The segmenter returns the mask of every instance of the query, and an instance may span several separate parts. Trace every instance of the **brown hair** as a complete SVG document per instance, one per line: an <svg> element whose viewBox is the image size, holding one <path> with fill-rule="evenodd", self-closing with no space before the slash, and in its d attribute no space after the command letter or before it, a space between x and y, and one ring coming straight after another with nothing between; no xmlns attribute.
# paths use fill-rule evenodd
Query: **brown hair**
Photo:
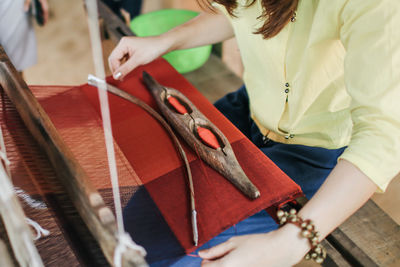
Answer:
<svg viewBox="0 0 400 267"><path fill-rule="evenodd" d="M263 13L258 17L265 20L263 25L253 33L263 35L264 39L267 39L276 36L289 22L293 18L298 5L299 0L260 0L263 9ZM229 14L233 17L237 17L234 12L238 5L237 0L197 0L202 7L205 3L210 7L212 2L218 3L224 6ZM254 4L257 0L248 0L248 7Z"/></svg>

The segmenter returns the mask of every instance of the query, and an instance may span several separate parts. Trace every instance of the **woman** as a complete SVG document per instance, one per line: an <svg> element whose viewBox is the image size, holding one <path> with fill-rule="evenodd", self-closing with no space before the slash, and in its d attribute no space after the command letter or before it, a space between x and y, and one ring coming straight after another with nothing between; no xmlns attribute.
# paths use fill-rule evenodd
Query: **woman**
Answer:
<svg viewBox="0 0 400 267"><path fill-rule="evenodd" d="M104 3L118 16L125 21L126 24L129 25L131 20L140 14L140 13L142 6L142 0L103 0Z"/></svg>
<svg viewBox="0 0 400 267"><path fill-rule="evenodd" d="M375 191L384 191L391 179L399 172L400 152L400 107L396 104L400 98L400 32L396 27L400 22L400 6L396 0L342 0L334 1L312 0L217 0L213 3L216 13L206 12L191 21L160 36L144 38L131 37L122 39L109 58L110 67L116 79L120 79L137 66L148 63L167 52L177 49L184 49L217 42L236 36L241 53L245 71L244 76L245 87L217 102L216 106L268 156L295 181L300 185L310 200L298 213L299 218L312 220L321 240L365 203ZM299 234L302 229L291 223L286 223L283 227L270 232L235 237L208 250L199 252L205 266L288 266L299 262L311 247L308 239ZM128 54L128 61L121 61Z"/></svg>
<svg viewBox="0 0 400 267"><path fill-rule="evenodd" d="M37 60L36 41L33 25L28 12L32 1L30 0L2 0L0 3L0 43L4 48L11 61L18 71L22 72L22 71L35 64ZM42 6L43 14L43 23L46 24L48 20L48 5L47 0L39 0L39 4Z"/></svg>

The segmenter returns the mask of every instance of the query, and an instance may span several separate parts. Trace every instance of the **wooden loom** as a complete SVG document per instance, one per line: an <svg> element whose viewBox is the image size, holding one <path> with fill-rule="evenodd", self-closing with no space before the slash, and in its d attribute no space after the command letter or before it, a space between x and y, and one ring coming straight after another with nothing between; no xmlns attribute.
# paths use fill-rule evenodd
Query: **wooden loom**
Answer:
<svg viewBox="0 0 400 267"><path fill-rule="evenodd" d="M5 93L10 99L12 103L20 113L25 124L47 155L46 158L50 161L58 182L61 190L67 191L68 199L63 199L62 202L69 200L76 211L80 214L86 226L100 246L104 255L111 265L116 243L115 220L110 209L106 207L100 195L91 184L82 168L76 161L70 151L61 139L49 118L30 90L12 66L3 50L1 50L0 78L0 84ZM140 266L145 265L143 258L136 251L132 250L124 254L124 266ZM51 177L43 176L46 180L51 180ZM2 116L9 117L7 111ZM74 236L79 236L79 233L75 233Z"/></svg>
<svg viewBox="0 0 400 267"><path fill-rule="evenodd" d="M4 49L0 46L0 86L17 110L24 123L41 148L45 153L53 168L61 187L65 190L71 203L84 222L93 237L98 243L105 257L111 265L113 262L113 255L118 241L117 238L115 219L110 209L106 206L99 193L90 182L85 172L77 162L74 157L57 132L49 117L35 98L30 90L12 65L5 53ZM134 250L129 250L124 253L123 262L123 266L146 266L144 259ZM15 264L26 266L17 256ZM3 259L10 258L5 256L7 251L1 250L4 255ZM248 196L252 197L258 197L254 193ZM15 231L14 235L19 235ZM49 176L44 178L51 179Z"/></svg>
<svg viewBox="0 0 400 267"><path fill-rule="evenodd" d="M347 241L340 244L348 254L346 258L350 255L350 257L355 257L355 262L361 263L363 265L376 266L375 262L368 261L368 257L366 258L364 254L357 251L358 247L350 240L346 236L339 232L334 236L336 245L344 240ZM12 71L14 77L9 79L13 81L6 83L4 78L10 74L9 68L5 62L7 61L4 56L4 51L0 51L1 56L0 65L1 72L0 73L1 79L0 84L2 88L9 86L9 88L15 88L15 83L21 83L18 87L27 89L27 87L15 72ZM100 10L101 10L103 18L114 18L111 23L106 23L106 26L112 28L109 31L109 33L115 32L117 34L110 34L110 36L118 40L118 36L129 35L131 34L122 23L118 22L118 20L113 17L111 13L107 13L107 10L103 5ZM0 240L0 255L7 254L7 250L2 249L2 243ZM337 261L343 264L342 266L346 266L344 259L343 261ZM338 252L331 246L333 253L336 253ZM5 258L1 257L0 260L1 264ZM96 209L93 216L96 217ZM372 209L378 212L376 208ZM339 257L337 254L334 255ZM371 208L371 205L368 206Z"/></svg>
<svg viewBox="0 0 400 267"><path fill-rule="evenodd" d="M54 168L62 188L65 188L73 205L85 222L87 227L99 244L103 252L109 263L112 263L112 258L116 242L115 237L115 220L110 209L106 207L99 194L90 183L85 173L76 161L67 147L61 139L46 113L37 101L27 86L22 80L9 61L3 50L1 50L1 56L0 74L1 78L0 83L2 88L19 111L25 123L29 129L38 140ZM134 251L130 251L125 256L125 266L140 266L145 265L143 259ZM3 112L3 116L9 116L7 112ZM47 179L51 177L44 177Z"/></svg>
<svg viewBox="0 0 400 267"><path fill-rule="evenodd" d="M109 263L113 262L114 251L117 245L116 232L116 225L114 216L112 212L105 204L101 196L90 182L81 166L77 163L72 154L60 137L49 118L35 98L26 84L9 60L3 48L0 45L0 85L11 100L18 111L25 125L43 150L55 171L60 182L68 194L75 208L79 213L90 232L97 241ZM123 254L123 266L148 266L143 258L137 251L130 249Z"/></svg>

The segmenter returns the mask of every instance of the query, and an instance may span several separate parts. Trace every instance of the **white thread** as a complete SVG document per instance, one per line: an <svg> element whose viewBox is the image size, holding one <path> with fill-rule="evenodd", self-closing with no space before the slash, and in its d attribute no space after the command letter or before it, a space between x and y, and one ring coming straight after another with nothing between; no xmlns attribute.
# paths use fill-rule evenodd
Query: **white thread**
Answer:
<svg viewBox="0 0 400 267"><path fill-rule="evenodd" d="M5 163L5 164L9 166L10 165L10 161L8 159L6 155L3 151L0 151L0 157Z"/></svg>
<svg viewBox="0 0 400 267"><path fill-rule="evenodd" d="M47 205L44 202L37 200L34 199L23 190L22 189L18 187L14 187L14 190L18 197L19 197L30 207L35 209L42 210L47 209Z"/></svg>
<svg viewBox="0 0 400 267"><path fill-rule="evenodd" d="M118 236L118 244L115 249L114 254L114 266L121 266L122 256L123 252L128 248L136 250L143 255L145 252L144 248L135 244L127 233L125 232L124 228L120 196L119 187L118 176L115 157L114 146L111 123L107 90L107 85L105 81L105 74L100 34L99 29L97 0L87 0L86 4L88 16L88 21L90 37L92 45L92 53L96 75L101 80L96 82L98 90L100 105L106 148L108 162L112 187L116 216Z"/></svg>
<svg viewBox="0 0 400 267"><path fill-rule="evenodd" d="M127 248L130 248L139 252L141 256L145 257L147 253L146 252L144 248L138 245L132 240L130 235L126 233L124 233L118 237L118 244L115 249L114 254L114 263L115 267L121 267L122 265L122 256L124 252L125 252Z"/></svg>
<svg viewBox="0 0 400 267"><path fill-rule="evenodd" d="M7 157L3 134L0 126L0 158L4 161L0 165L0 176L3 176L3 187L1 188L0 199L5 202L0 205L4 205L11 204L9 201L15 201L12 199L16 199L15 194L15 190L11 181L10 162ZM22 247L15 251L15 255L18 262L25 266L26 265L37 267L44 266L42 261L31 239L31 235L29 232L28 228L22 227L20 235L21 240L24 244ZM26 221L30 225L35 229L37 234L35 240L39 239L42 235L46 236L50 234L50 232L42 228L39 224L34 221L30 219L25 217ZM19 211L18 212L19 206L14 206L17 210L16 212L17 214L21 212L23 215L23 210ZM14 220L18 218L18 214L16 217L12 216ZM13 241L11 238L11 244Z"/></svg>
<svg viewBox="0 0 400 267"><path fill-rule="evenodd" d="M0 128L0 158L4 161L5 165L5 170L9 177L11 177L10 166L10 161L8 159L7 155L6 150L3 133L1 127Z"/></svg>
<svg viewBox="0 0 400 267"><path fill-rule="evenodd" d="M7 155L6 150L2 129L0 126L0 157L3 161L5 165L1 164L0 169L1 172L0 175L5 176L4 182L6 183L7 187L11 188L8 191L7 188L0 193L0 199L2 199L6 204L13 196L13 192L11 189L12 187L11 177L10 166L10 162L8 159Z"/></svg>
<svg viewBox="0 0 400 267"><path fill-rule="evenodd" d="M102 56L101 40L99 30L97 4L96 0L86 0L88 15L89 31L92 43L92 52L96 75L102 80L97 83L99 90L98 89L101 112L107 156L113 190L113 194L117 220L118 230L120 235L124 234L124 229L122 217L122 210L120 200L118 177L115 158L110 115L109 110L109 106L106 83L105 82L105 77L104 64Z"/></svg>
<svg viewBox="0 0 400 267"><path fill-rule="evenodd" d="M104 88L102 88L98 87L98 84L103 83L101 82L105 82L104 81L97 77L91 74L88 74L88 84L98 88L99 89L104 89ZM105 88L105 90L106 89L108 88Z"/></svg>
<svg viewBox="0 0 400 267"><path fill-rule="evenodd" d="M12 184L10 179L8 176L6 171L3 166L0 165L0 175L3 176L3 186L5 186L5 188L1 188L2 190L0 194L0 200L5 203L6 203L11 200L14 195L13 193L14 193L12 189Z"/></svg>
<svg viewBox="0 0 400 267"><path fill-rule="evenodd" d="M28 224L33 227L33 228L36 232L36 236L34 238L35 241L38 240L43 236L48 236L50 233L51 232L41 227L40 224L33 220L27 217L25 218Z"/></svg>

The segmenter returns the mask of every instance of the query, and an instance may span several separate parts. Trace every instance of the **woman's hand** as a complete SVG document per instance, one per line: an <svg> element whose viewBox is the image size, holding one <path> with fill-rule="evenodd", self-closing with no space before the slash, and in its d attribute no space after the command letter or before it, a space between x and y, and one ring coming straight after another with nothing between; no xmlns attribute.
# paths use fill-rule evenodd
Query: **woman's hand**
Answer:
<svg viewBox="0 0 400 267"><path fill-rule="evenodd" d="M290 266L295 264L311 249L307 239L300 236L300 229L296 226L292 224L287 224L275 231L265 234L243 236L234 238L229 241L210 249L199 253L200 257L204 259L202 266ZM370 179L353 164L345 160L339 160L337 165L317 192L297 214L304 219L309 219L313 221L317 231L318 231L323 239L368 200L375 191L377 187Z"/></svg>
<svg viewBox="0 0 400 267"><path fill-rule="evenodd" d="M294 265L300 261L310 248L307 239L299 237L300 229L293 225L285 225L284 227L266 234L257 234L234 237L223 243L210 249L199 252L199 256L203 258L202 266L206 267L223 266L227 266L231 267L238 266L250 266L255 267L260 266L277 266L281 267Z"/></svg>
<svg viewBox="0 0 400 267"><path fill-rule="evenodd" d="M191 48L220 42L233 37L234 32L228 19L222 14L218 12L212 13L203 12L193 19L159 36L147 37L142 38L136 37L123 37L109 57L109 67L113 74L114 79L121 79L127 74L139 65L147 64L166 53L174 50Z"/></svg>
<svg viewBox="0 0 400 267"><path fill-rule="evenodd" d="M42 7L43 13L43 18L44 20L43 25L45 25L47 23L49 15L49 8L47 0L39 0L40 3ZM25 0L24 7L25 12L27 12L28 11L32 0Z"/></svg>
<svg viewBox="0 0 400 267"><path fill-rule="evenodd" d="M113 75L114 79L122 79L131 71L137 67L141 65L147 64L166 53L170 49L170 45L166 38L162 36L156 36L152 37L123 37L115 48L110 55L108 59L109 67Z"/></svg>

